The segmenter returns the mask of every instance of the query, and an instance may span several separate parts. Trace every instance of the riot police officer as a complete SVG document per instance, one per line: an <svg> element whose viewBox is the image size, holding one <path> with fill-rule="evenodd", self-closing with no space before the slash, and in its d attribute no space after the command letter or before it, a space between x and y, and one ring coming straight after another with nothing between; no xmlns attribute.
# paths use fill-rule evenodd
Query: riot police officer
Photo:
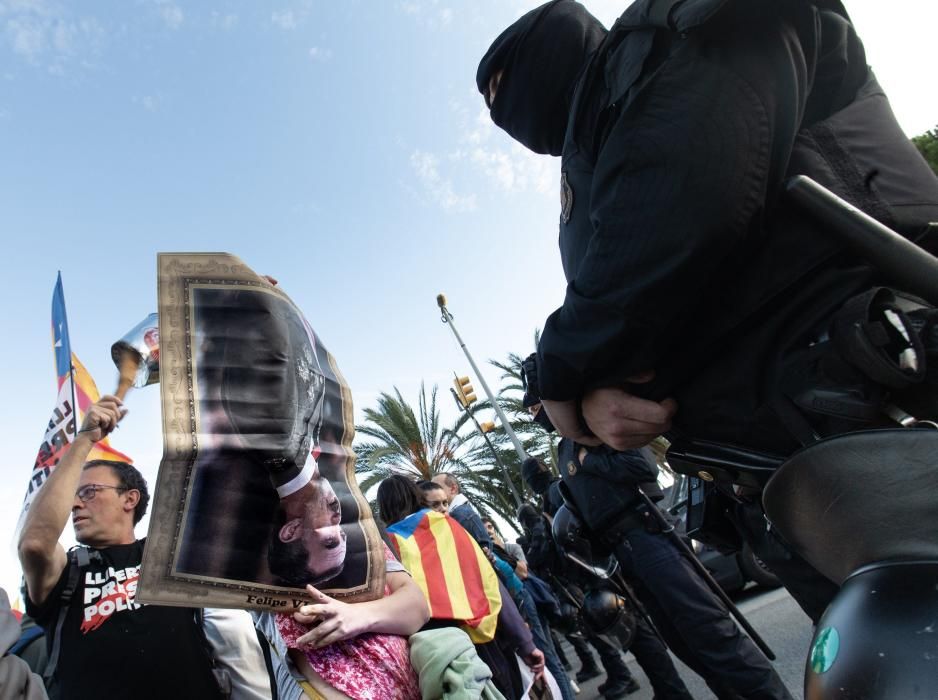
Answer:
<svg viewBox="0 0 938 700"><path fill-rule="evenodd" d="M546 510L542 512L527 502L519 508L518 517L523 529L529 566L558 589L558 597L566 601L574 600L574 619L571 623L575 633L580 621L579 609L583 607L585 597L580 587L594 588L600 584L568 566L558 552L551 535L548 517L552 514L551 503L558 503L559 494L555 490L546 497ZM573 633L565 635L583 664L576 678L578 682L590 680L600 673L589 647L594 646L608 678L597 689L608 700L620 698L638 690L639 686L621 656L619 648L608 635L597 633L588 626L583 627L584 637ZM690 700L690 696L667 654L666 650L648 629L643 629L641 634L652 639L640 641L633 651L651 681L657 697L663 699Z"/></svg>
<svg viewBox="0 0 938 700"><path fill-rule="evenodd" d="M863 46L840 0L785 3L723 0L636 0L608 32L578 2L554 0L524 15L495 40L479 65L477 83L495 123L532 151L561 156L560 253L568 286L563 305L546 320L537 350L543 403L561 434L587 445L602 442L620 450L642 445L666 432L674 445L727 444L770 456L777 463L816 439L872 425L896 425L888 402L925 384L921 357L916 372L902 359L912 341L909 325L897 329L879 314L840 325L837 319L882 285L906 285L858 256L786 196L786 183L795 175L808 175L879 221L933 252L938 246L938 181L903 133L866 60ZM816 621L836 589L768 534L756 493L744 512L741 533ZM925 416L906 400L899 408L920 418L935 418L934 402ZM840 342L834 335L839 325L848 330ZM866 338L854 345L853 327Z"/></svg>
<svg viewBox="0 0 938 700"><path fill-rule="evenodd" d="M626 577L672 651L704 679L718 697L783 698L791 697L770 663L749 639L741 633L718 598L710 591L674 544L663 534L638 491L638 484L653 480L659 470L636 451L617 452L606 447L588 449L564 438L559 445L560 472L574 506L594 533L601 533L605 544L612 549ZM536 492L549 484L550 473L544 465L530 459L525 465L524 477Z"/></svg>

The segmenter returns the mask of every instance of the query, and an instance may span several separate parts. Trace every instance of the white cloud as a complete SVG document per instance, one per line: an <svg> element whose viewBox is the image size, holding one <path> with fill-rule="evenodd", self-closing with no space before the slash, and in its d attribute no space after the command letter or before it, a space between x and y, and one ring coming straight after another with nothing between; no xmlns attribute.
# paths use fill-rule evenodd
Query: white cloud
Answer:
<svg viewBox="0 0 938 700"><path fill-rule="evenodd" d="M163 100L157 95L144 95L142 96L135 96L131 99L133 103L141 106L146 110L150 112L154 112L158 110Z"/></svg>
<svg viewBox="0 0 938 700"><path fill-rule="evenodd" d="M492 148L478 147L472 150L470 157L471 164L482 171L488 181L496 184L501 191L514 193L525 191L531 191L543 194L553 192L557 166L551 159L532 153L519 144L512 144L507 148Z"/></svg>
<svg viewBox="0 0 938 700"><path fill-rule="evenodd" d="M452 7L442 6L438 0L399 0L396 4L396 8L404 14L416 18L419 25L433 29L437 29L451 25L454 18L454 11Z"/></svg>
<svg viewBox="0 0 938 700"><path fill-rule="evenodd" d="M104 45L105 31L98 21L92 18L75 18L70 15L67 8L54 5L43 0L19 0L12 2L0 1L0 43L6 43L15 56L35 66L44 68L52 74L64 75L72 63L87 66Z"/></svg>
<svg viewBox="0 0 938 700"><path fill-rule="evenodd" d="M288 9L289 10L274 11L271 16L271 22L280 28L287 31L295 29L297 26L297 18L293 11Z"/></svg>
<svg viewBox="0 0 938 700"><path fill-rule="evenodd" d="M410 164L425 194L445 211L459 213L476 210L477 206L477 199L475 194L462 195L456 193L452 180L441 176L439 168L440 160L438 156L428 152L417 150L410 155Z"/></svg>
<svg viewBox="0 0 938 700"><path fill-rule="evenodd" d="M453 118L448 122L453 125L451 141L456 146L443 157L418 149L410 154L410 164L423 188L423 192L434 202L446 210L457 212L471 211L477 208L478 194L458 194L458 183L481 182L492 192L484 198L508 194L531 193L552 198L559 187L559 167L553 158L536 154L510 139L493 124L486 109L477 104L481 99L473 92L471 98L450 100L449 108Z"/></svg>
<svg viewBox="0 0 938 700"><path fill-rule="evenodd" d="M184 22L184 14L181 8L175 4L170 0L157 0L157 4L160 16L167 27L173 30L178 30Z"/></svg>
<svg viewBox="0 0 938 700"><path fill-rule="evenodd" d="M313 61L324 62L331 60L333 54L332 49L320 47L312 47L309 51L309 56Z"/></svg>
<svg viewBox="0 0 938 700"><path fill-rule="evenodd" d="M237 24L239 19L238 15L233 13L223 14L217 11L212 11L211 16L211 22L213 27L228 31L234 28Z"/></svg>
<svg viewBox="0 0 938 700"><path fill-rule="evenodd" d="M31 62L35 62L46 46L45 29L42 22L32 17L24 17L15 17L7 21L5 28L14 53L26 59Z"/></svg>

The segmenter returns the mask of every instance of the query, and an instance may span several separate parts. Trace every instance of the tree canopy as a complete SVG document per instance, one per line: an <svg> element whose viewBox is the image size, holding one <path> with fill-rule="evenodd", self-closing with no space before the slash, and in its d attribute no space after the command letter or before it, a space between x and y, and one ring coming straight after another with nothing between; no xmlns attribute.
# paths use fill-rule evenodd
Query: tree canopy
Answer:
<svg viewBox="0 0 938 700"><path fill-rule="evenodd" d="M912 138L912 142L916 146L936 175L938 175L938 125L933 129L928 131L924 134Z"/></svg>
<svg viewBox="0 0 938 700"><path fill-rule="evenodd" d="M496 513L506 520L513 520L516 508L502 475L481 437L464 413L450 426L442 425L437 399L437 386L432 388L429 398L422 383L415 411L395 386L392 393L383 393L378 397L376 406L364 409L364 422L356 427L357 435L365 437L355 447L357 459L356 467L360 488L365 495L390 474L402 474L418 480L427 480L442 472L452 473L458 480L467 497L486 515ZM487 401L473 407L473 413L487 408Z"/></svg>

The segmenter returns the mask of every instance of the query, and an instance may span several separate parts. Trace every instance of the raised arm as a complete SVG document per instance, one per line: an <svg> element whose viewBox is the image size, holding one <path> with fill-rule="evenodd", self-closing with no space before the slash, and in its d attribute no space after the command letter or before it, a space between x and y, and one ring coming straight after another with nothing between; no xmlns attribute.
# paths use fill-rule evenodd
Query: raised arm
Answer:
<svg viewBox="0 0 938 700"><path fill-rule="evenodd" d="M64 456L35 497L27 514L18 544L18 554L23 570L30 599L40 606L55 586L67 562L66 554L59 541L70 516L75 499L83 465L94 444L102 439L115 427L122 416L122 403L114 396L105 396L90 408L75 440L66 451Z"/></svg>

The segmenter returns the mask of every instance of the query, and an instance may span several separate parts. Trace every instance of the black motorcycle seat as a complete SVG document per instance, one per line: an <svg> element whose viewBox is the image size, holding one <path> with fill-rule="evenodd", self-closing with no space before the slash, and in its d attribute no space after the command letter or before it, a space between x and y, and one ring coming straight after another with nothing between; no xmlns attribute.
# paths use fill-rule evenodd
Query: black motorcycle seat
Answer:
<svg viewBox="0 0 938 700"><path fill-rule="evenodd" d="M861 566L884 561L938 560L938 430L906 428L855 432L826 439L797 452L779 468L768 482L763 493L763 504L769 521L795 552L838 585Z"/></svg>

